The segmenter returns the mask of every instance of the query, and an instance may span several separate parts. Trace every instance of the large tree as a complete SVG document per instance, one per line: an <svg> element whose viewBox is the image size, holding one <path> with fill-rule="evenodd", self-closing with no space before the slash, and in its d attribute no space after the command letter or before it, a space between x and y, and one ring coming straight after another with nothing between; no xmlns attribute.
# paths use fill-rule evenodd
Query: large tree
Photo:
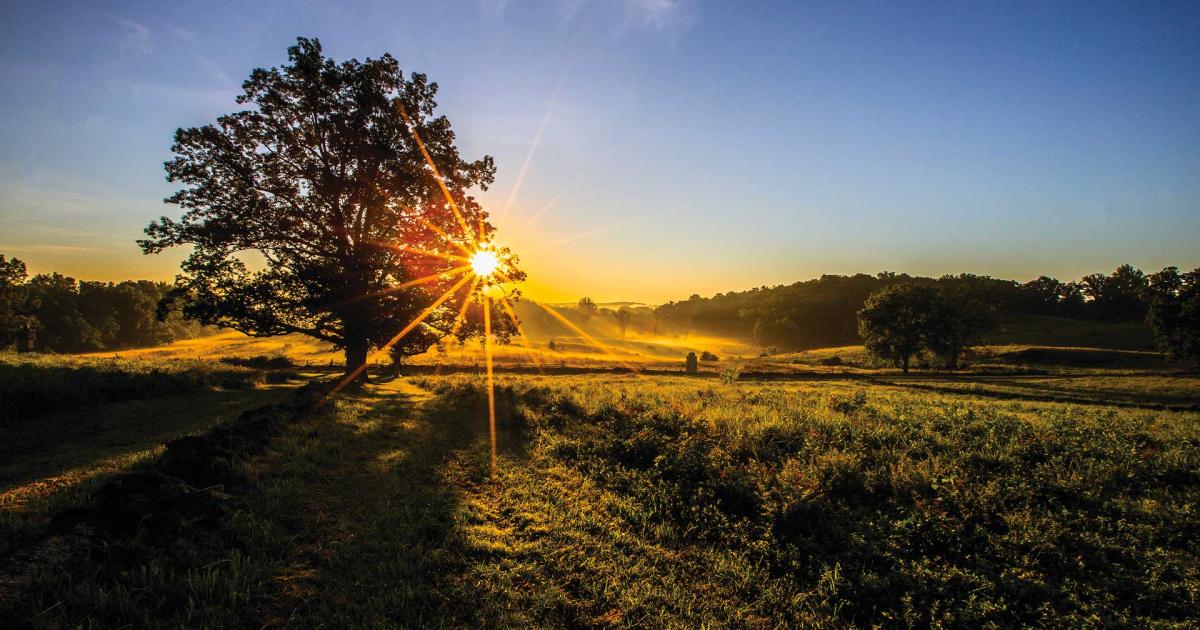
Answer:
<svg viewBox="0 0 1200 630"><path fill-rule="evenodd" d="M302 38L288 50L288 66L253 70L236 102L248 108L218 118L215 124L176 131L173 158L166 165L168 180L185 186L166 201L186 210L178 221L164 217L150 224L140 245L147 254L183 244L192 246L169 300L180 304L186 316L255 336L301 333L344 348L348 373L359 373L371 349L385 344L422 314L425 318L392 348L398 356L421 353L455 328L459 300L468 299L466 256L486 245L492 230L484 211L468 191L489 186L496 172L490 156L469 162L460 155L447 117L435 115L437 85L418 72L405 76L392 56L336 63L323 55L319 40ZM507 251L498 252L510 280L523 279ZM461 338L478 331L477 317L455 329ZM245 262L245 252L257 252L263 268L252 271ZM457 286L453 300L437 301Z"/></svg>
<svg viewBox="0 0 1200 630"><path fill-rule="evenodd" d="M909 369L911 358L923 349L938 298L937 290L932 286L913 284L895 284L887 287L871 295L858 313L859 331L867 350L876 357L889 361L907 373Z"/></svg>
<svg viewBox="0 0 1200 630"><path fill-rule="evenodd" d="M923 347L940 360L942 366L953 370L958 369L961 356L964 351L979 341L980 337L991 326L992 316L987 299L976 294L971 285L953 286L939 287L930 300L930 307L924 319Z"/></svg>

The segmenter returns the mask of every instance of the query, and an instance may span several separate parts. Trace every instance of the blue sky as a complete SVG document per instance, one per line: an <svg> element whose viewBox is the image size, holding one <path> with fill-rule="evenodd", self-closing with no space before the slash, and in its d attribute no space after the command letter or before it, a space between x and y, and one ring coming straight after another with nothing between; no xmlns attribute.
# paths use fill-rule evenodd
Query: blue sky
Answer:
<svg viewBox="0 0 1200 630"><path fill-rule="evenodd" d="M234 108L238 85L253 67L279 65L297 35L319 37L335 59L393 53L404 69L424 72L441 85L440 108L453 120L466 156L494 155L499 171L496 186L482 195L506 240L522 255L533 298L662 301L836 273L896 271L934 275L964 271L1025 280L1044 273L1068 279L1128 262L1147 270L1200 263L1200 4L1167 2L713 3L678 0L487 2L11 3L0 26L0 252L25 259L32 271L58 270L84 279L171 278L182 253L144 257L133 244L150 218L178 212L160 201L173 191L161 171L175 127L203 124Z"/></svg>

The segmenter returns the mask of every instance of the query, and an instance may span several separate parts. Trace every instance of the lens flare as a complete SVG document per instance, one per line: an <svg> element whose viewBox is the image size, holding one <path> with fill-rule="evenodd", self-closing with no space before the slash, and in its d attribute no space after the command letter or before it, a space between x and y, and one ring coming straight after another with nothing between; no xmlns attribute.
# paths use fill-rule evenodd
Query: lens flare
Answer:
<svg viewBox="0 0 1200 630"><path fill-rule="evenodd" d="M501 263L495 252L488 249L482 249L471 255L470 262L472 269L477 276L486 277L490 276L499 268Z"/></svg>

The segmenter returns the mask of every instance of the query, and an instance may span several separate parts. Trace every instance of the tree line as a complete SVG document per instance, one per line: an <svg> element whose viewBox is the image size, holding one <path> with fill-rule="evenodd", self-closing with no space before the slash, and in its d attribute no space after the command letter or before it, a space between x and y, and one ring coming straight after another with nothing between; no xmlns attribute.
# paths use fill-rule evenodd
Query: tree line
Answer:
<svg viewBox="0 0 1200 630"><path fill-rule="evenodd" d="M762 345L796 350L862 343L856 315L871 295L894 285L915 285L936 287L959 293L984 306L991 318L1012 319L1033 315L1111 322L1145 320L1153 297L1151 277L1129 265L1122 265L1109 274L1092 274L1072 283L1045 276L1026 283L970 274L947 275L937 278L883 272L876 275L858 274L852 276L824 275L817 279L773 287L760 287L747 291L718 294L708 299L695 295L685 301L667 303L655 309L655 325L660 333L679 334L698 332L749 338Z"/></svg>
<svg viewBox="0 0 1200 630"><path fill-rule="evenodd" d="M995 321L995 305L982 300L968 285L936 285L907 283L887 287L871 295L858 313L858 327L866 349L875 357L888 361L907 373L913 356L926 355L942 367L956 370L964 350L980 341L980 337ZM1148 276L1126 265L1107 277L1089 276L1093 286L1110 287L1106 292L1083 303L1085 308L1101 309L1122 319L1145 317L1153 329L1158 346L1173 362L1200 367L1200 269L1181 275L1174 266ZM1052 283L1035 281L1034 285L1047 286Z"/></svg>
<svg viewBox="0 0 1200 630"><path fill-rule="evenodd" d="M168 283L148 281L97 282L77 280L57 273L41 274L28 277L26 266L21 260L0 255L0 348L11 348L31 341L33 350L61 352L87 352L156 345L200 335L204 331L198 323L184 319L176 312L164 311L159 318L159 303L171 288Z"/></svg>

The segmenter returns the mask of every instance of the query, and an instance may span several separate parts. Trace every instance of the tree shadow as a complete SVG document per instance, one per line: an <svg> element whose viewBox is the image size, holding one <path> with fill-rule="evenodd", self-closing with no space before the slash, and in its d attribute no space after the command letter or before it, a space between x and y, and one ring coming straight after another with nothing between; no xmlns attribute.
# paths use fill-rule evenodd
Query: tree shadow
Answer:
<svg viewBox="0 0 1200 630"><path fill-rule="evenodd" d="M480 617L479 603L465 581L471 553L460 525L463 502L488 483L487 404L476 395L432 396L401 381L398 388L382 382L340 399L337 417L328 416L300 428L278 445L275 460L259 473L261 481L249 505L283 504L286 509L269 514L279 528L273 535L286 541L280 548L286 556L276 580L271 605L259 621L289 625L376 626L463 626ZM506 457L524 451L513 439L504 439Z"/></svg>

